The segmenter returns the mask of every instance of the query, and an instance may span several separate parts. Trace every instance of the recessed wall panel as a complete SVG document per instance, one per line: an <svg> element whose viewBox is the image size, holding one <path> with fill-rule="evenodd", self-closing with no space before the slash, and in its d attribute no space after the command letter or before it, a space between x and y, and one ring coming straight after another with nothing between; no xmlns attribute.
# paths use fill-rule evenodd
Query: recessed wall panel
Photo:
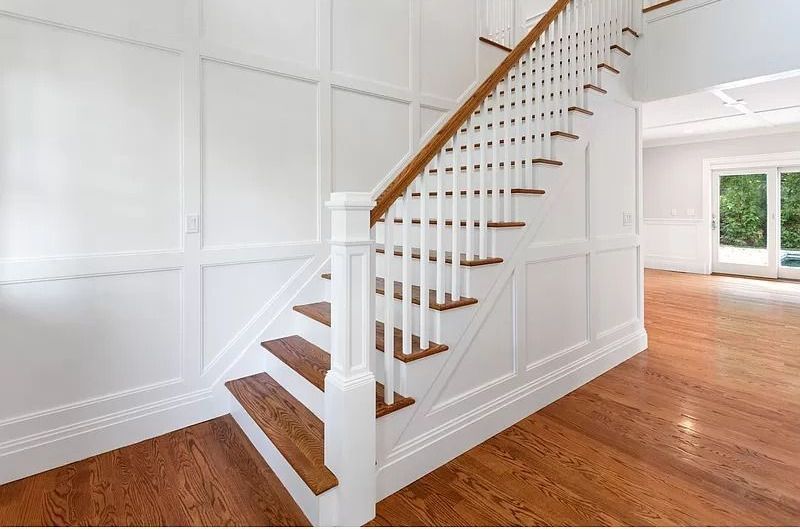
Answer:
<svg viewBox="0 0 800 529"><path fill-rule="evenodd" d="M331 47L332 70L339 72L384 83L403 88L409 88L410 40L410 10L411 2L407 0L335 0L332 4L332 40Z"/></svg>
<svg viewBox="0 0 800 529"><path fill-rule="evenodd" d="M332 115L334 131L333 144L333 191L355 191L370 192L409 151L409 107L406 103L344 90L334 90L332 100Z"/></svg>
<svg viewBox="0 0 800 529"><path fill-rule="evenodd" d="M585 254L546 261L527 264L526 269L527 276L526 301L528 364L544 360L552 355L568 350L587 341L588 313L587 259Z"/></svg>
<svg viewBox="0 0 800 529"><path fill-rule="evenodd" d="M287 2L248 0L202 0L202 20L203 36L207 41L246 52L286 61L296 62L312 67L316 64L317 36L317 0L294 0Z"/></svg>
<svg viewBox="0 0 800 529"><path fill-rule="evenodd" d="M0 399L0 421L167 381L181 376L181 271L168 271L114 275L0 285L0 338L2 342L0 384L4 395L14 397Z"/></svg>
<svg viewBox="0 0 800 529"><path fill-rule="evenodd" d="M177 54L35 23L0 17L0 35L4 35L0 52L0 254L0 258L22 258L171 249L180 247L181 191L181 58Z"/></svg>
<svg viewBox="0 0 800 529"><path fill-rule="evenodd" d="M421 88L423 93L449 99L457 99L476 79L477 44L476 23L476 2L460 0L421 1L422 16L420 52Z"/></svg>
<svg viewBox="0 0 800 529"><path fill-rule="evenodd" d="M203 234L205 246L266 244L317 239L318 204L317 131L317 86L313 83L206 60L203 65L204 86L203 177Z"/></svg>
<svg viewBox="0 0 800 529"><path fill-rule="evenodd" d="M225 349L258 313L273 300L275 296L287 282L306 262L306 258L212 266L203 269L203 307L204 321L203 344L203 364L206 369Z"/></svg>
<svg viewBox="0 0 800 529"><path fill-rule="evenodd" d="M597 308L595 325L598 333L602 335L634 320L637 316L637 298L638 266L637 247L608 251L595 254L593 268L594 302Z"/></svg>

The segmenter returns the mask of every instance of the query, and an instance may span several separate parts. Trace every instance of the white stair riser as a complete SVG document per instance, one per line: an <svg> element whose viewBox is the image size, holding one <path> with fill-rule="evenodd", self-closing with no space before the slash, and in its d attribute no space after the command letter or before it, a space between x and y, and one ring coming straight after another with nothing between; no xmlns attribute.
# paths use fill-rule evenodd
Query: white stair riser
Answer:
<svg viewBox="0 0 800 529"><path fill-rule="evenodd" d="M324 392L309 382L296 371L265 349L264 354L266 361L266 365L265 372L273 378L319 418L324 420Z"/></svg>
<svg viewBox="0 0 800 529"><path fill-rule="evenodd" d="M511 221L525 220L522 216L528 211L535 209L543 200L546 195L533 195L511 194L508 203L507 215L505 193L498 193L496 203L493 198L494 194L487 194L484 205L487 220L491 221L495 219ZM445 219L453 218L453 203L457 201L458 218L466 219L469 210L469 217L474 221L480 218L481 198L473 194L471 199L459 194L456 200L452 195L442 198L442 206ZM411 197L409 204L410 217L416 219L421 217L422 197ZM425 205L427 218L437 218L438 197L429 197ZM405 207L402 201L394 217L402 218Z"/></svg>
<svg viewBox="0 0 800 529"><path fill-rule="evenodd" d="M507 228L488 228L486 236L487 249L488 255L502 255L506 252L512 250L521 236L522 228L511 227ZM427 233L427 248L436 250L437 234L437 226L429 226L425 228L417 224L412 226L409 230L409 244L413 247L420 247L420 235L424 229ZM448 252L452 247L453 226L443 226L443 247ZM395 223L393 230L393 242L396 246L402 243L402 225ZM385 240L384 235L384 223L379 223L375 232L377 244L383 244ZM457 228L460 248L464 248L466 244L466 227ZM472 238L473 246L477 254L479 239L479 228L472 228Z"/></svg>
<svg viewBox="0 0 800 529"><path fill-rule="evenodd" d="M268 465L278 477L287 490L309 520L314 525L330 525L335 511L335 488L328 491L318 496L313 493L288 462L235 398L231 397L231 414Z"/></svg>
<svg viewBox="0 0 800 529"><path fill-rule="evenodd" d="M427 310L427 320L428 338L438 343L454 343L460 336L467 323L472 317L477 307L477 303L466 306L442 311L430 309ZM420 335L420 306L411 303L411 321L413 334ZM402 300L393 299L395 328L402 328ZM385 298L381 295L376 295L376 319L384 322Z"/></svg>
<svg viewBox="0 0 800 529"><path fill-rule="evenodd" d="M495 280L498 269L503 264L493 264L471 267L459 266L459 276L462 289L462 294L479 299L484 296ZM424 262L418 259L412 259L409 272L411 282L415 285L421 285L421 278L424 272L429 288L435 285L436 277L437 263L429 260ZM402 258L398 256L392 256L388 258L379 252L376 256L376 272L379 277L386 277L386 267L388 262L391 266L393 277L402 280ZM445 284L450 288L453 267L445 262L444 266Z"/></svg>

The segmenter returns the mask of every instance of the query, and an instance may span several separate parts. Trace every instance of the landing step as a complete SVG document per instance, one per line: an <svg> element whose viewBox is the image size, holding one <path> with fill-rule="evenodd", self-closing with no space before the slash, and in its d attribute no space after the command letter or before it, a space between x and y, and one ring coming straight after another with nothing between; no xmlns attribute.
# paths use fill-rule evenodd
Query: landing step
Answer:
<svg viewBox="0 0 800 529"><path fill-rule="evenodd" d="M439 311L443 311L462 307L475 304L479 301L475 298L467 297L463 296L457 299L453 299L451 293L445 293L445 299L444 303L436 303L436 291L430 288L429 293L428 302L429 308ZM412 285L411 290L411 302L416 305L421 305L421 294L419 285ZM394 298L401 301L403 300L403 283L395 280L394 285ZM376 293L380 295L385 295L385 282L383 277L376 277ZM331 273L323 273L322 277L329 280L332 278Z"/></svg>
<svg viewBox="0 0 800 529"><path fill-rule="evenodd" d="M546 190L530 188L513 188L510 190L512 195L518 194L527 195L544 195ZM429 191L429 197L433 198L438 196L438 191ZM419 198L422 194L419 192L413 192L411 196L414 198ZM445 191L445 197L453 197L453 191ZM473 195L479 196L482 192L478 189L474 189ZM459 194L464 198L467 194L467 190L461 190ZM491 188L484 191L488 195L492 195L493 191ZM499 189L498 192L501 195L505 193L504 189Z"/></svg>
<svg viewBox="0 0 800 529"><path fill-rule="evenodd" d="M488 228L517 228L526 226L525 222L519 221L509 221L505 222L495 221L491 221L486 223ZM438 224L438 220L434 218L428 221L429 224L434 226ZM394 222L397 224L402 224L404 219L395 217ZM419 218L412 218L412 224L420 224L421 222ZM450 218L443 223L447 226L452 226L453 222ZM460 227L466 227L466 221L464 220L460 221ZM479 228L480 226L480 221L474 221L474 227ZM378 222L384 222L385 218L381 218Z"/></svg>
<svg viewBox="0 0 800 529"><path fill-rule="evenodd" d="M324 423L265 372L250 376L225 383L227 388L314 494L318 495L338 485L337 477L324 465Z"/></svg>
<svg viewBox="0 0 800 529"><path fill-rule="evenodd" d="M394 345L393 349L395 358L403 362L409 362L417 360L448 350L448 346L430 342L428 348L421 348L419 336L412 335L412 353L407 355L402 354L403 334L402 330L394 328ZM294 306L293 310L329 327L331 326L331 307L329 302L319 302L310 304ZM384 326L382 322L376 322L376 350L385 351L384 336Z"/></svg>
<svg viewBox="0 0 800 529"><path fill-rule="evenodd" d="M325 384L324 380L326 373L330 370L331 360L329 353L297 335L262 342L262 346L294 370L313 385L323 392ZM414 404L414 398L404 397L395 392L394 403L390 405L384 402L385 388L381 383L376 383L376 417L382 417L388 414Z"/></svg>
<svg viewBox="0 0 800 529"><path fill-rule="evenodd" d="M477 255L468 260L466 253L460 253L460 266L472 267L502 263L504 259L497 257L488 257L481 260ZM411 248L411 259L420 260L420 248ZM403 246L395 246L394 251L394 255L398 257L403 257ZM429 260L433 262L438 261L436 250L429 250ZM452 264L452 252L445 252L445 264ZM376 253L385 254L385 247L382 245L376 245Z"/></svg>

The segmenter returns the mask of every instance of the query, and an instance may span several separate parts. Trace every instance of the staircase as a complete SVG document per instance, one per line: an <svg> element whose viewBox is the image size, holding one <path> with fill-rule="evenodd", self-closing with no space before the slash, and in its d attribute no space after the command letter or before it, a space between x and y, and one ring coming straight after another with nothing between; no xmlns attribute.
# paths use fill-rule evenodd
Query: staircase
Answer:
<svg viewBox="0 0 800 529"><path fill-rule="evenodd" d="M328 204L332 213L331 258L327 270L321 270L309 292L325 292L320 298L304 301L302 292L287 319L288 335L262 342L266 371L227 382L234 417L309 518L315 525L360 525L374 518L375 501L419 477L424 468L413 473L381 469L380 482L376 462L385 461L422 399L443 374L443 359L464 334L474 331L473 319L482 302L493 296L497 280L507 262L520 252L546 216L548 201L555 200L563 174L583 155L580 135L590 132L594 104L617 86L638 34L632 27L633 3L629 0L558 0L376 199L363 193L334 193Z"/></svg>

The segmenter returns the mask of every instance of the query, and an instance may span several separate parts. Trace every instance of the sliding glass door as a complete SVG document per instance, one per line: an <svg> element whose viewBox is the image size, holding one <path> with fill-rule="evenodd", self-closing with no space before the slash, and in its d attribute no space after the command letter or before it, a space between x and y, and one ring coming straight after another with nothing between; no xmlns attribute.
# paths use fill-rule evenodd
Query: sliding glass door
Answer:
<svg viewBox="0 0 800 529"><path fill-rule="evenodd" d="M780 235L779 269L778 273L779 277L800 280L800 167L780 169L780 217L779 221Z"/></svg>
<svg viewBox="0 0 800 529"><path fill-rule="evenodd" d="M714 208L712 214L713 245L712 252L714 272L773 278L800 279L800 168L772 168L723 171L714 172Z"/></svg>

